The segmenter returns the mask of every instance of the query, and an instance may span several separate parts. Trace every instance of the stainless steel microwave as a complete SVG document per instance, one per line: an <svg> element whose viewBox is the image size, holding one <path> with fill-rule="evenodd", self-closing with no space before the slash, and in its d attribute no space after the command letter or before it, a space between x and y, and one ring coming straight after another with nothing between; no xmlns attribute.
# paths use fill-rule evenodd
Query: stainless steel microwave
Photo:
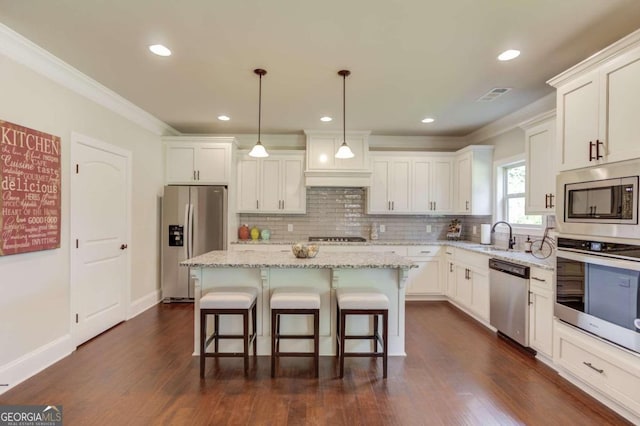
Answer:
<svg viewBox="0 0 640 426"><path fill-rule="evenodd" d="M640 227L638 223L638 200L640 165L640 160L624 162L560 173L557 178L557 189L558 201L556 215L560 232L564 234L576 234L588 236L598 236L640 239Z"/></svg>

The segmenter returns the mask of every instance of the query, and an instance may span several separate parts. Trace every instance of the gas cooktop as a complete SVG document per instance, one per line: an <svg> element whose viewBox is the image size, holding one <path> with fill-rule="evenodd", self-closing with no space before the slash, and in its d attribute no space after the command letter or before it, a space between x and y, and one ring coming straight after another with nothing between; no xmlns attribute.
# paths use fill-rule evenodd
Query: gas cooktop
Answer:
<svg viewBox="0 0 640 426"><path fill-rule="evenodd" d="M366 242L366 239L361 237L330 237L322 236L320 237L310 237L309 236L308 241L313 242Z"/></svg>

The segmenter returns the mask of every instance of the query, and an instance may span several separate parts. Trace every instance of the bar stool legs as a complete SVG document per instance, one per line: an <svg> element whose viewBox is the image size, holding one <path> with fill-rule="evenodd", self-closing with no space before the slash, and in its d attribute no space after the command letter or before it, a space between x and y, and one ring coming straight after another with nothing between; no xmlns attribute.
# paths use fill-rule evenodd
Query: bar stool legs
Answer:
<svg viewBox="0 0 640 426"><path fill-rule="evenodd" d="M381 357L383 362L383 378L387 378L388 362L388 298L382 293L373 289L338 289L337 294L337 346L336 355L339 359L339 377L344 378L344 361L346 357ZM373 333L365 335L346 335L346 320L349 315L373 316ZM360 339L372 340L372 352L346 352L345 347L345 340ZM382 335L380 335L379 324L379 317L382 317ZM378 352L378 344L382 346L382 351Z"/></svg>

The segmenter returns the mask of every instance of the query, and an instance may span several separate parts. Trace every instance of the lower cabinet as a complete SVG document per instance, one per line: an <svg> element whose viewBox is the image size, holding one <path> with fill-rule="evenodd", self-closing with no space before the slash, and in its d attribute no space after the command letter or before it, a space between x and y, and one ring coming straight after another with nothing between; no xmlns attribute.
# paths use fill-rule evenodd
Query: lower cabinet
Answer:
<svg viewBox="0 0 640 426"><path fill-rule="evenodd" d="M455 252L455 248L447 246L445 248L444 271L442 276L445 277L445 281L446 287L444 292L448 298L454 298L456 291L456 281L455 258L454 260Z"/></svg>
<svg viewBox="0 0 640 426"><path fill-rule="evenodd" d="M531 268L530 275L529 316L529 343L532 348L549 359L553 357L553 333L554 297L553 272L536 268Z"/></svg>
<svg viewBox="0 0 640 426"><path fill-rule="evenodd" d="M451 269L455 269L455 291L451 292L453 300L462 307L468 310L479 318L487 322L489 321L489 283L488 256L471 252L466 250L455 250L455 266Z"/></svg>
<svg viewBox="0 0 640 426"><path fill-rule="evenodd" d="M418 265L418 268L413 268L409 270L408 278L406 286L406 296L410 299L418 300L427 296L441 296L443 293L441 276L441 265L440 246L409 246L407 249L407 255L409 259Z"/></svg>
<svg viewBox="0 0 640 426"><path fill-rule="evenodd" d="M616 404L619 412L637 425L640 420L640 355L624 350L560 322L556 320L555 327L554 361L560 369L579 381L587 391L607 399Z"/></svg>

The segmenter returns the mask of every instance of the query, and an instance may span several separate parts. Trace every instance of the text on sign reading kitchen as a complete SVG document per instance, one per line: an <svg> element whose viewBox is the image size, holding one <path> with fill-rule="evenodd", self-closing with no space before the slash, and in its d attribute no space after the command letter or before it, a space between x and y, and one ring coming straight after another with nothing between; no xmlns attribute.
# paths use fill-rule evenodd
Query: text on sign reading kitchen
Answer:
<svg viewBox="0 0 640 426"><path fill-rule="evenodd" d="M60 246L60 195L61 173L60 155L61 141L59 137L0 120L0 255L5 255L56 248Z"/></svg>

